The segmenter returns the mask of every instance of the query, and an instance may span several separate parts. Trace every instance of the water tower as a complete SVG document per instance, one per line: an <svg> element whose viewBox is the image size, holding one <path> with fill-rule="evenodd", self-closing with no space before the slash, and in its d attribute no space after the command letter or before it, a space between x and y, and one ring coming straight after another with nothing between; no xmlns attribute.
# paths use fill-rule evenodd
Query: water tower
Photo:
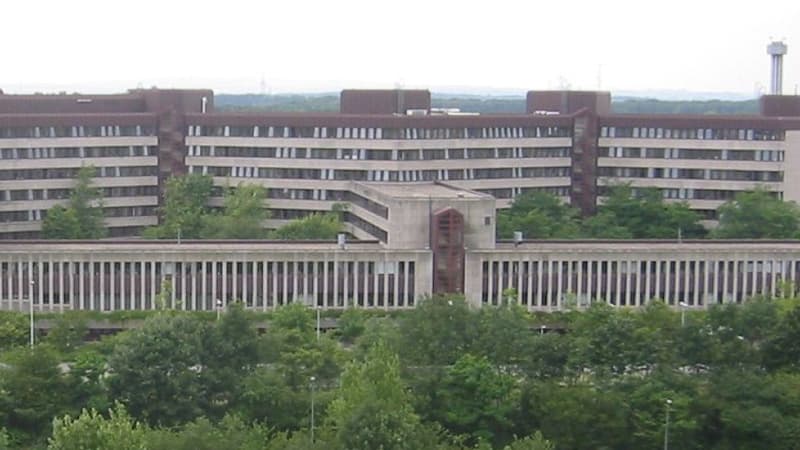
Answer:
<svg viewBox="0 0 800 450"><path fill-rule="evenodd" d="M771 84L770 95L782 95L783 56L787 53L787 45L782 41L772 41L767 48L767 52L771 57Z"/></svg>

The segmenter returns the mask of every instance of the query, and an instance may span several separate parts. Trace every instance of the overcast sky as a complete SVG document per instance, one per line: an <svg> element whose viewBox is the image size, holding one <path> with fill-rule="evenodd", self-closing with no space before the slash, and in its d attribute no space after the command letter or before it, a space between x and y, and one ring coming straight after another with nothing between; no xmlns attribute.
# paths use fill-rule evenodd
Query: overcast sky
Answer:
<svg viewBox="0 0 800 450"><path fill-rule="evenodd" d="M789 46L784 75L784 93L793 93L800 82L800 0L671 0L667 1L469 0L295 0L291 1L201 0L1 0L0 5L0 88L10 93L64 90L90 92L120 91L135 87L208 87L220 92L260 92L263 79L268 92L337 90L346 87L411 87L436 88L546 89L569 85L573 88L621 91L650 90L686 90L755 94L758 88L769 89L769 62L765 48L770 38L785 38Z"/></svg>

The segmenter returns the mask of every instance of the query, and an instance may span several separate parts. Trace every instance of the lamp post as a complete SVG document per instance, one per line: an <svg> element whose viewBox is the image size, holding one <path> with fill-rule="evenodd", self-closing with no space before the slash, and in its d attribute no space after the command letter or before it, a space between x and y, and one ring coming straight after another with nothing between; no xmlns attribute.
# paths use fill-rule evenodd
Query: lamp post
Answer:
<svg viewBox="0 0 800 450"><path fill-rule="evenodd" d="M35 281L31 279L30 283L31 289L30 288L29 303L30 327L30 344L31 350L34 346L35 334L34 311L34 305L33 307L34 297Z"/></svg>
<svg viewBox="0 0 800 450"><path fill-rule="evenodd" d="M687 303L683 302L679 302L679 305L681 309L681 326L684 327L685 325L685 308L689 307L689 305Z"/></svg>
<svg viewBox="0 0 800 450"><path fill-rule="evenodd" d="M667 399L665 403L666 403L665 421L664 444L664 450L668 450L669 446L669 432L670 416L670 412L672 401L671 399Z"/></svg>
<svg viewBox="0 0 800 450"><path fill-rule="evenodd" d="M314 401L315 385L316 378L312 375L310 378L310 431L310 438L312 445L315 440L315 405Z"/></svg>
<svg viewBox="0 0 800 450"><path fill-rule="evenodd" d="M222 301L219 299L216 300L217 317L217 321L219 321L221 317Z"/></svg>

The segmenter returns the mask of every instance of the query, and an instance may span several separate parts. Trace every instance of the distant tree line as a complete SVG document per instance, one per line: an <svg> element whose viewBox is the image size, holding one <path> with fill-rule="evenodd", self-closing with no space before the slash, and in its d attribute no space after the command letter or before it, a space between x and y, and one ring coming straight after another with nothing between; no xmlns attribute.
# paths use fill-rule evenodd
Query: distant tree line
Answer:
<svg viewBox="0 0 800 450"><path fill-rule="evenodd" d="M247 94L215 94L215 106L222 111L319 112L339 112L339 94L324 94L283 94L269 95ZM619 100L612 100L612 109L613 113L628 114L758 114L758 100L729 101L725 100L664 100L627 97ZM485 114L523 114L526 110L526 101L524 96L493 96L445 94L432 93L432 108L458 108L463 111Z"/></svg>

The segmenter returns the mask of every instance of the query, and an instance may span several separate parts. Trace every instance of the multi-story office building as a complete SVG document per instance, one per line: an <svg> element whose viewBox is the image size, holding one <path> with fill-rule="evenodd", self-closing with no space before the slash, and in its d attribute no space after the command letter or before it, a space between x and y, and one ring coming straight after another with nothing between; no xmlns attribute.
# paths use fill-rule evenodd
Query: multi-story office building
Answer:
<svg viewBox="0 0 800 450"><path fill-rule="evenodd" d="M0 237L34 237L49 206L65 200L78 166L91 164L97 168L96 184L104 189L107 220L113 236L136 235L143 226L155 224L164 181L169 175L190 172L211 174L220 188L245 182L263 184L268 190L272 227L314 211L328 211L339 201L354 206L347 215L348 230L357 237L378 239L386 243L384 204L368 201L358 191L371 183L394 184L439 180L455 187L493 195L501 209L520 193L540 190L552 193L589 213L596 207L609 183L629 182L635 187L658 187L667 199L685 200L711 221L718 206L741 191L761 186L788 200L800 200L800 98L795 96L764 96L759 116L612 115L609 92L529 91L525 114L481 115L432 108L428 90L342 91L340 113L247 113L215 112L211 91L167 91L151 89L110 96L54 95L17 96L0 94ZM212 205L221 205L219 195Z"/></svg>

